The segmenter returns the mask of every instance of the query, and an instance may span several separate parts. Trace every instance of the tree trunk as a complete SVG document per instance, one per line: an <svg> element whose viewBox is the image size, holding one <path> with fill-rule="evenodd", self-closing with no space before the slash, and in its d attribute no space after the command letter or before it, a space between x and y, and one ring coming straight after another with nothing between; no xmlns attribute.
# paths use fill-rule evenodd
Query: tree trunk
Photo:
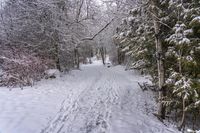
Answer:
<svg viewBox="0 0 200 133"><path fill-rule="evenodd" d="M157 19L158 17L159 19L158 12L158 11L156 7L159 7L159 1L157 0L151 0L152 12L155 15L152 15L153 20L154 22L155 38L156 47L157 59L158 74L159 84L158 82L159 86L159 95L158 100L159 98L158 109L158 115L161 119L165 119L165 107L162 103L162 99L165 93L164 82L165 82L165 78L164 73L165 75L164 69L163 52L162 47L162 43L160 35L160 25Z"/></svg>
<svg viewBox="0 0 200 133"><path fill-rule="evenodd" d="M59 41L59 37L57 31L56 31L54 35L55 38L54 41L55 39L54 44L55 50L55 54L56 58L55 56L56 62L56 68L60 71L61 71L60 58L59 54L60 55Z"/></svg>
<svg viewBox="0 0 200 133"><path fill-rule="evenodd" d="M120 65L124 63L125 57L124 51L123 53L121 50L121 48L117 48L117 52L118 56L117 54L118 58L118 64L120 64Z"/></svg>
<svg viewBox="0 0 200 133"><path fill-rule="evenodd" d="M55 43L56 53L56 68L60 71L61 71L60 60L59 51L59 47L58 43Z"/></svg>
<svg viewBox="0 0 200 133"><path fill-rule="evenodd" d="M104 47L101 47L100 50L101 57L102 59L103 65L105 65L105 52Z"/></svg>
<svg viewBox="0 0 200 133"><path fill-rule="evenodd" d="M122 62L121 61L121 52L120 48L117 48L118 60L118 64L122 65L121 64Z"/></svg>
<svg viewBox="0 0 200 133"><path fill-rule="evenodd" d="M93 49L91 47L90 52L90 54L89 63L92 64L92 58L94 55L93 53Z"/></svg>
<svg viewBox="0 0 200 133"><path fill-rule="evenodd" d="M61 70L60 61L59 57L57 57L56 63L56 67L60 72Z"/></svg>
<svg viewBox="0 0 200 133"><path fill-rule="evenodd" d="M107 49L105 47L104 49L104 57L106 58L107 53Z"/></svg>
<svg viewBox="0 0 200 133"><path fill-rule="evenodd" d="M183 111L181 122L178 128L180 131L182 129L185 123L185 117L186 113L185 108L185 98L183 96L183 109L182 107Z"/></svg>
<svg viewBox="0 0 200 133"><path fill-rule="evenodd" d="M182 55L181 48L178 52L179 56L178 62L179 66L179 73L182 74Z"/></svg>
<svg viewBox="0 0 200 133"><path fill-rule="evenodd" d="M77 50L77 69L80 69L80 61L78 48Z"/></svg>
<svg viewBox="0 0 200 133"><path fill-rule="evenodd" d="M75 64L77 69L80 69L80 64L79 53L78 48L76 48L74 49L75 59Z"/></svg>

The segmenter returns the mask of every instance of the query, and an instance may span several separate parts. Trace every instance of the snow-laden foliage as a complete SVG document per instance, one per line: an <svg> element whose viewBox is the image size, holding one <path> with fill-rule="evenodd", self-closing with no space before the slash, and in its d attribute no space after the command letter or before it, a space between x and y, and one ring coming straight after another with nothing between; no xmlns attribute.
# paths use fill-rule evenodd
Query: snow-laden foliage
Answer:
<svg viewBox="0 0 200 133"><path fill-rule="evenodd" d="M121 31L116 35L114 36L114 40L118 41L119 42L118 46L121 50L121 51L125 53L126 56L130 56L131 57L129 61L129 68L139 69L139 70L148 72L146 68L151 68L153 61L148 59L150 59L155 58L152 56L155 50L151 45L153 40L151 37L152 33L152 27L151 29L152 24L149 20L148 22L148 16L145 15L143 11L138 8L134 8L129 12L129 16L127 18L123 19L122 26L119 30Z"/></svg>
<svg viewBox="0 0 200 133"><path fill-rule="evenodd" d="M199 67L200 67L199 60L199 49L198 51L199 43L199 35L198 31L199 29L198 16L200 12L199 8L195 7L200 4L198 3L192 2L192 6L187 6L191 4L191 2L185 2L181 4L177 1L176 0L175 4L180 4L179 8L175 8L174 7L175 11L179 12L178 17L179 15L177 22L174 26L173 31L174 32L170 37L166 39L170 46L169 46L166 54L167 60L172 61L176 61L176 63L169 66L170 67L169 76L170 77L167 77L166 83L168 86L173 88L172 94L174 94L169 97L172 101L178 101L179 105L175 105L178 106L183 106L183 112L192 112L195 110L199 110L200 108L198 102L200 98L199 93L200 95L200 83L198 79L200 74ZM194 114L199 114L198 111ZM172 76L175 74L176 72L176 76Z"/></svg>
<svg viewBox="0 0 200 133"><path fill-rule="evenodd" d="M0 57L3 61L2 70L3 68L3 73L0 79L0 86L6 86L13 87L20 86L20 87L33 85L35 81L37 81L41 79L44 75L45 70L49 68L53 67L53 61L51 60L33 56L28 53L23 52L19 51L15 51L15 54L13 55L9 54L8 50L7 53Z"/></svg>

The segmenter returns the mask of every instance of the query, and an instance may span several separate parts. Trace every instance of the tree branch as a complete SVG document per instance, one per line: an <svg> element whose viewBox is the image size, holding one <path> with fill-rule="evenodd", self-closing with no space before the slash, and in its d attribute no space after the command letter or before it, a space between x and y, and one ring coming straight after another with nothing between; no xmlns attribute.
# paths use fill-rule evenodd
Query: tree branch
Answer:
<svg viewBox="0 0 200 133"><path fill-rule="evenodd" d="M110 22L105 25L102 29L95 34L94 33L93 37L89 38L85 38L81 40L83 41L88 40L92 40L102 32L113 22L115 18L113 18Z"/></svg>

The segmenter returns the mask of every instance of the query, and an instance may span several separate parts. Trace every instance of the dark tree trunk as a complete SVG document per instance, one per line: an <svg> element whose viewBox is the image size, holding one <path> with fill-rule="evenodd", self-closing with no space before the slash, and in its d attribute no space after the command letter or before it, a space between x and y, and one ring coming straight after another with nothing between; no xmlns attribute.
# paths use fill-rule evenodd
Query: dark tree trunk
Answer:
<svg viewBox="0 0 200 133"><path fill-rule="evenodd" d="M103 65L105 65L105 51L104 47L101 47L100 50L101 57L102 59Z"/></svg>
<svg viewBox="0 0 200 133"><path fill-rule="evenodd" d="M56 53L56 67L60 72L61 70L60 62L59 51L59 47L58 43L55 43Z"/></svg>
<svg viewBox="0 0 200 133"><path fill-rule="evenodd" d="M56 68L60 71L61 71L60 60L58 57L56 63Z"/></svg>
<svg viewBox="0 0 200 133"><path fill-rule="evenodd" d="M92 47L90 50L90 54L89 63L92 64L92 58L94 55Z"/></svg>
<svg viewBox="0 0 200 133"><path fill-rule="evenodd" d="M80 69L80 64L79 53L78 48L76 48L74 49L75 59L75 64L77 69Z"/></svg>
<svg viewBox="0 0 200 133"><path fill-rule="evenodd" d="M122 65L121 64L121 53L120 55L121 51L120 48L117 48L118 61L118 64Z"/></svg>
<svg viewBox="0 0 200 133"><path fill-rule="evenodd" d="M124 57L124 52L122 52L120 48L117 48L118 60L118 64L122 64L124 61L125 55Z"/></svg>
<svg viewBox="0 0 200 133"><path fill-rule="evenodd" d="M59 41L59 36L57 31L55 31L54 36L54 41L55 53L56 67L60 72L61 70L60 58L60 54Z"/></svg>
<svg viewBox="0 0 200 133"><path fill-rule="evenodd" d="M180 130L184 127L185 123L185 118L186 114L185 107L185 102L186 102L184 97L183 96L183 100L182 103L183 101L182 105L183 103L182 111L183 109L182 118L180 124L178 128Z"/></svg>
<svg viewBox="0 0 200 133"><path fill-rule="evenodd" d="M150 3L152 7L152 14L153 12L152 18L154 23L155 39L156 46L157 60L158 71L158 75L159 83L158 81L159 87L159 95L158 100L159 98L158 109L158 115L161 119L165 119L165 115L166 109L164 105L162 103L162 98L164 97L165 93L164 83L165 81L165 75L164 64L163 53L162 42L160 34L160 25L158 21L159 15L158 16L158 11L156 7L159 7L160 5L160 4L159 0L151 0Z"/></svg>

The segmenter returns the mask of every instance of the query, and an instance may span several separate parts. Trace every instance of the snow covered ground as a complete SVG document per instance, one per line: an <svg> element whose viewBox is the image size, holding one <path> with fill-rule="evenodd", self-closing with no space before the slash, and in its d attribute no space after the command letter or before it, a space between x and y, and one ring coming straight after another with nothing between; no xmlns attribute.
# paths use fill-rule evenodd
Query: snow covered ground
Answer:
<svg viewBox="0 0 200 133"><path fill-rule="evenodd" d="M10 91L6 88L0 88L0 133L177 133L176 129L165 126L152 115L153 107L155 103L152 95L147 92L144 93L138 86L137 82L148 81L146 79L135 72L132 73L124 71L124 67L118 66L109 68L102 66L100 62L96 61L94 64L82 66L81 71L72 71L71 73L63 75L57 79L47 80L43 80L33 87L28 87L23 90L17 89L17 88Z"/></svg>

